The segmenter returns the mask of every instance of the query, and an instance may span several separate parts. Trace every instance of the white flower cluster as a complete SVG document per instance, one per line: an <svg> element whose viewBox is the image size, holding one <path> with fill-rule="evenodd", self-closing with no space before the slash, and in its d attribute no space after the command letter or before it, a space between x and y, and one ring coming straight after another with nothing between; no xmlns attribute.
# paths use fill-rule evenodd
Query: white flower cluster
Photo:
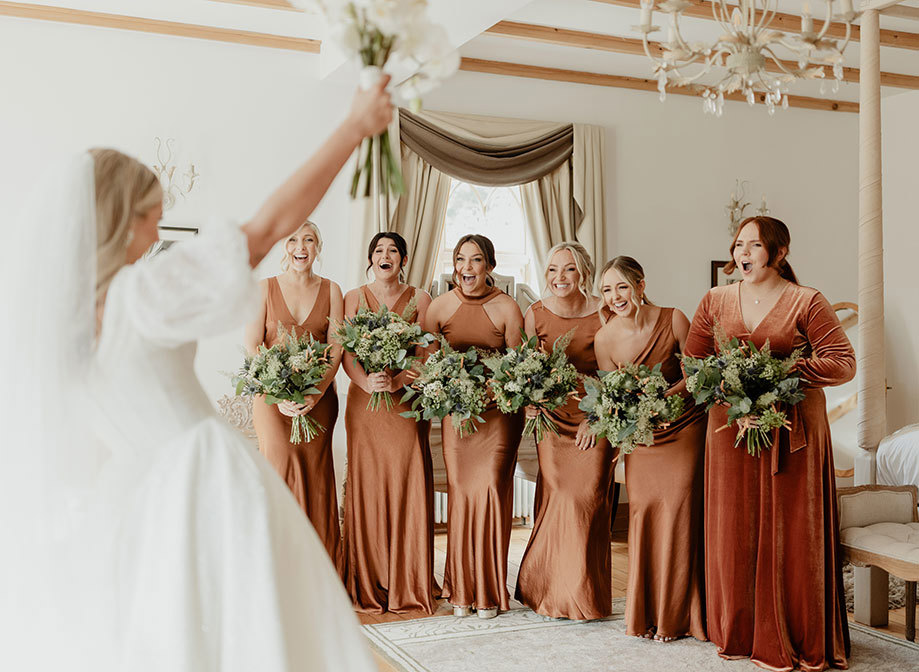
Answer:
<svg viewBox="0 0 919 672"><path fill-rule="evenodd" d="M445 28L430 21L427 12L428 0L317 0L329 24L330 38L350 57L360 57L363 66L384 68L409 75L398 89L406 100L417 101L459 68L459 53L450 46L449 37ZM298 0L298 4L307 4L302 0Z"/></svg>
<svg viewBox="0 0 919 672"><path fill-rule="evenodd" d="M643 365L628 364L617 370L606 374L599 381L589 380L585 382L586 394L579 407L585 412L592 431L599 436L605 437L623 453L629 454L639 445L654 445L654 430L665 427L679 417L683 409L683 399L678 395L664 396L669 384L660 371L660 364L651 369Z"/></svg>

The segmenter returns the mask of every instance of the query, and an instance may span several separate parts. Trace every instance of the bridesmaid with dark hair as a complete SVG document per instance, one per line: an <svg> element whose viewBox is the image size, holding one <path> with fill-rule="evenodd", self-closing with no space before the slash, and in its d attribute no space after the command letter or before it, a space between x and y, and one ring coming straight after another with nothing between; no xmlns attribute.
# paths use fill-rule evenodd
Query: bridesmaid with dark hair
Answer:
<svg viewBox="0 0 919 672"><path fill-rule="evenodd" d="M383 372L367 374L349 353L344 353L343 368L351 379L345 415L347 434L347 474L343 536L343 579L357 611L369 613L421 611L430 614L437 610L436 597L439 590L434 578L433 525L433 473L429 442L429 423L401 417L399 413L410 410L410 404L399 404L399 392L409 379L409 372ZM414 309L408 319L423 324L431 299L430 294L402 282L402 273L407 261L407 244L399 233L386 232L375 234L368 248L368 272L373 272L373 281L347 293L344 299L344 315L352 318L363 305L375 311L384 305L401 315L411 303ZM392 409L367 410L372 392L390 392L395 402Z"/></svg>
<svg viewBox="0 0 919 672"><path fill-rule="evenodd" d="M615 451L606 439L598 439L590 432L577 398L573 397L565 405L548 414L558 428L558 434L547 433L538 444L539 470L536 487L534 527L520 566L516 598L544 617L583 620L604 618L612 613L610 526L612 509L611 498ZM598 367L594 347L595 336L601 325L599 299L592 293L594 265L584 247L577 242L564 242L550 249L545 276L549 296L535 303L527 310L524 320L527 336L537 336L542 347L550 351L558 338L574 330L566 353L581 374L595 375ZM527 409L527 416L532 415L535 409Z"/></svg>
<svg viewBox="0 0 919 672"><path fill-rule="evenodd" d="M744 220L731 245L732 260L724 270L740 269L741 283L711 289L700 302L687 339L686 351L693 356L705 356L717 351L716 333L751 341L760 348L768 341L774 354L787 357L797 347L805 351L795 370L803 380L806 397L799 404L785 408L791 428L777 431L777 441L759 457L750 456L742 445L734 446L734 430L717 431L726 424L726 410L718 405L710 410L706 446L705 508L705 550L708 635L724 658L750 657L758 666L772 670L848 668L849 640L841 574L832 446L823 387L851 381L855 374L855 354L831 306L819 291L799 285L787 258L791 238L785 224L775 218L759 216Z"/></svg>
<svg viewBox="0 0 919 672"><path fill-rule="evenodd" d="M636 447L624 460L629 507L628 549L629 567L626 614L626 633L665 642L686 636L706 640L704 605L703 556L703 466L706 424L705 414L688 397L683 415L667 427L654 433L654 445ZM679 358L689 330L689 319L678 309L654 305L647 296L644 270L634 258L620 255L606 264L600 275L601 297L614 316L595 337L599 368L610 372L629 362L650 367L661 364L661 372L670 385L669 393L687 396Z"/></svg>
<svg viewBox="0 0 919 672"><path fill-rule="evenodd" d="M444 458L448 484L448 543L443 592L454 608L454 616L465 616L476 610L480 618L491 618L510 607L507 585L507 561L512 520L513 477L524 420L522 413L505 415L491 402L483 413L485 424L477 424L477 431L461 438L447 418L442 424ZM490 274L496 266L494 246L486 236L469 234L460 238L453 251L455 289L434 299L427 313L427 330L442 334L453 348L465 350L472 346L488 349L499 349L520 344L523 321L520 309L512 298L495 286Z"/></svg>
<svg viewBox="0 0 919 672"><path fill-rule="evenodd" d="M260 450L288 485L301 508L309 519L336 567L340 567L340 531L332 449L333 429L338 416L338 399L334 382L341 358L341 346L331 345L331 366L318 387L320 393L307 397L305 405L289 402L269 406L258 398L253 405L253 419ZM329 343L329 321L342 320L343 300L339 285L313 272L322 247L322 240L316 223L307 220L286 242L281 275L260 282L263 297L259 317L246 328L245 346L251 354L261 344L270 347L278 342L278 325L289 333L293 328L298 336L308 333L319 342ZM293 444L289 441L292 417L309 414L325 428L312 441Z"/></svg>

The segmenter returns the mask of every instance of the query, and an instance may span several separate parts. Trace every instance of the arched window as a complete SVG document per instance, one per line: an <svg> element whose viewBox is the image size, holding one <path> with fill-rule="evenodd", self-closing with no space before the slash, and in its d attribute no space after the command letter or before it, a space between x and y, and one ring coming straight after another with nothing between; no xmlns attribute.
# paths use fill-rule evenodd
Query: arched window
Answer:
<svg viewBox="0 0 919 672"><path fill-rule="evenodd" d="M519 187L488 187L470 184L453 178L446 213L436 275L453 273L452 251L459 238L468 233L483 234L492 240L496 251L498 274L514 276L516 283L525 283L533 287L540 286L535 282L538 271L534 268L531 239L528 229Z"/></svg>

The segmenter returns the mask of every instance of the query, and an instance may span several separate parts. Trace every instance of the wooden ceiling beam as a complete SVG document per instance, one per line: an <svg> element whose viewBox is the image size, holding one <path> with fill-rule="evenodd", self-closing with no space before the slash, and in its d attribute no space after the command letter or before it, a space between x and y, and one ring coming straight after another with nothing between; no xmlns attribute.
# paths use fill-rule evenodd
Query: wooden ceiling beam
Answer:
<svg viewBox="0 0 919 672"><path fill-rule="evenodd" d="M464 71L556 81L657 92L657 82L653 79L648 79L554 68L472 58L462 58L460 68ZM858 103L853 102L788 95L789 106L806 109L846 112L858 112ZM668 94L698 96L700 92L680 88L668 90ZM724 97L728 100L744 102L745 98L738 92ZM766 94L760 93L756 95L761 103Z"/></svg>
<svg viewBox="0 0 919 672"><path fill-rule="evenodd" d="M919 50L919 34L893 30L882 30L880 32L880 46ZM795 33L800 33L801 17L793 14L777 13L771 25L778 30ZM686 16L714 21L710 2L706 0L690 0L693 5L682 12ZM596 2L634 8L636 12L636 23L638 23L638 13L641 0L592 0ZM832 23L827 32L827 37L841 39L845 37L845 23ZM859 41L861 31L857 25L853 25L851 36L853 42Z"/></svg>
<svg viewBox="0 0 919 672"><path fill-rule="evenodd" d="M0 1L0 15L73 24L120 29L151 33L297 51L309 53L319 53L321 44L319 40L262 33L232 29L89 11L44 5Z"/></svg>
<svg viewBox="0 0 919 672"><path fill-rule="evenodd" d="M634 55L646 56L642 40L635 38L628 38L598 33L580 31L516 22L502 21L489 28L485 33L501 36L549 44L590 49ZM890 73L881 73L881 85L909 89L919 89L919 76ZM843 80L847 82L859 82L859 69L846 67L843 71ZM765 69L777 73L782 72L781 68L772 61L767 61ZM657 42L652 42L650 46L653 55L660 55L662 50ZM793 70L797 68L797 63L783 60L782 65L787 69Z"/></svg>

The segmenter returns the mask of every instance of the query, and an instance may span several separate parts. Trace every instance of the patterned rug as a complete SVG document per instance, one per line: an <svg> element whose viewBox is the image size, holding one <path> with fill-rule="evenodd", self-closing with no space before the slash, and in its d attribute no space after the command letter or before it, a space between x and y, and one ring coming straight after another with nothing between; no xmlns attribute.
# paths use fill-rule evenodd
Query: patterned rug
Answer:
<svg viewBox="0 0 919 672"><path fill-rule="evenodd" d="M388 663L401 672L613 672L659 672L663 670L723 670L731 672L762 671L747 660L729 661L719 658L712 644L686 639L665 644L626 635L623 617L624 599L614 600L614 615L607 619L585 623L566 621L546 621L528 609L515 609L490 620L444 616L363 626L373 647ZM919 670L919 646L855 624L851 627L852 649L851 672L902 672Z"/></svg>

